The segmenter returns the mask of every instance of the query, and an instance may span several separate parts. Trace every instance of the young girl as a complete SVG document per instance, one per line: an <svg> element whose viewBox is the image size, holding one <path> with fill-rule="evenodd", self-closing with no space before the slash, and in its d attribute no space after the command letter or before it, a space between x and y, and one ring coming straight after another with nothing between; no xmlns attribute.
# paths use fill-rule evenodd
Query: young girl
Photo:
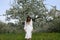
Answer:
<svg viewBox="0 0 60 40"><path fill-rule="evenodd" d="M25 33L26 31L25 39L27 40L31 40L33 28L33 24L32 20L30 16L28 16L25 22L24 29Z"/></svg>

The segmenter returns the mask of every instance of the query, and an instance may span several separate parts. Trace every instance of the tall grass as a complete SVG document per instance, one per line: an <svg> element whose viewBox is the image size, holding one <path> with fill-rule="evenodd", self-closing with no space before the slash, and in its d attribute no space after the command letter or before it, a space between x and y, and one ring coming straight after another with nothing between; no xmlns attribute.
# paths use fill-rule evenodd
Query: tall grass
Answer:
<svg viewBox="0 0 60 40"><path fill-rule="evenodd" d="M33 33L32 38L32 40L60 40L60 33ZM16 34L10 33L12 34L0 34L0 40L24 40L24 36L25 34L24 33Z"/></svg>

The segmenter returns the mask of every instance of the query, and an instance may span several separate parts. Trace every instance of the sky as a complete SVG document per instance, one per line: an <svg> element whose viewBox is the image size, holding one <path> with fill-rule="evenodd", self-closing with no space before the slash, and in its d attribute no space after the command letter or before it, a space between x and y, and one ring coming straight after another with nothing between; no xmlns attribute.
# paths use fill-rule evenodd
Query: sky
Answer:
<svg viewBox="0 0 60 40"><path fill-rule="evenodd" d="M51 9L52 7L50 5L56 6L57 9L60 10L60 0L47 0L43 3L46 4L46 8Z"/></svg>
<svg viewBox="0 0 60 40"><path fill-rule="evenodd" d="M7 11L11 6L12 0L0 0L0 15L2 15L6 13L6 9ZM0 21L5 22L5 16L0 16Z"/></svg>
<svg viewBox="0 0 60 40"><path fill-rule="evenodd" d="M14 1L12 0L0 0L0 15L5 14L6 10L7 10L12 6L10 4ZM44 5L45 3L46 5L45 4L46 8L50 10L52 7L50 5L56 6L59 11L60 9L60 0L48 0L44 1ZM5 17L4 16L0 16L0 21L6 22L5 19Z"/></svg>

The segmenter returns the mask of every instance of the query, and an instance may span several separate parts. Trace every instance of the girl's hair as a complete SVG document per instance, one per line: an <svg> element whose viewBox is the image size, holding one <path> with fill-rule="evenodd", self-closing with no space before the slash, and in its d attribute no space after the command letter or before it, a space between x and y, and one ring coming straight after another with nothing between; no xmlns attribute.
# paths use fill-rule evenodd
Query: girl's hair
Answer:
<svg viewBox="0 0 60 40"><path fill-rule="evenodd" d="M27 16L26 22L30 22L31 21L31 17L29 16Z"/></svg>

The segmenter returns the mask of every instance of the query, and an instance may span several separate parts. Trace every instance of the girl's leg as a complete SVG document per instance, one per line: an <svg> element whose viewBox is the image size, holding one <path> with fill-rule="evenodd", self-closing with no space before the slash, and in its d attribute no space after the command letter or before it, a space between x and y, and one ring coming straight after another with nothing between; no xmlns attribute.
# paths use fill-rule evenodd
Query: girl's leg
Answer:
<svg viewBox="0 0 60 40"><path fill-rule="evenodd" d="M27 39L24 40L31 40L31 38Z"/></svg>
<svg viewBox="0 0 60 40"><path fill-rule="evenodd" d="M27 40L29 39L24 39Z"/></svg>
<svg viewBox="0 0 60 40"><path fill-rule="evenodd" d="M31 40L31 38L27 39L30 40Z"/></svg>

